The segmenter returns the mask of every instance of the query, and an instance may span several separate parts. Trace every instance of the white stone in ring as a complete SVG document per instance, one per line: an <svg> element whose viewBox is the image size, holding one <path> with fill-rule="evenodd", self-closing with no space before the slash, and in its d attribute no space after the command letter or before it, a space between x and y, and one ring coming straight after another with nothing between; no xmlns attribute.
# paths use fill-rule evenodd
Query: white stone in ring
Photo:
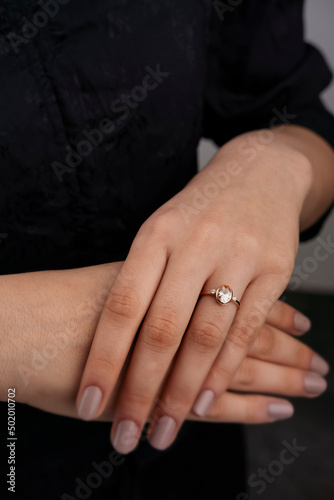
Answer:
<svg viewBox="0 0 334 500"><path fill-rule="evenodd" d="M232 300L232 296L233 294L231 290L227 287L223 286L223 287L217 289L216 296L218 301L223 304L226 304Z"/></svg>

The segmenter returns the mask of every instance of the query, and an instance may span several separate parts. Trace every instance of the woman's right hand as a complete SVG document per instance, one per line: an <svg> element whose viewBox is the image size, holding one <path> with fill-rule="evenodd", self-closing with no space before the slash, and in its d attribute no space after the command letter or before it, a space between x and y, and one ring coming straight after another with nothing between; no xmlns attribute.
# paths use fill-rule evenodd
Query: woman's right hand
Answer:
<svg viewBox="0 0 334 500"><path fill-rule="evenodd" d="M76 418L75 398L82 374L102 308L122 264L122 262L62 271L51 271L2 276L0 280L0 400L7 400L7 387L16 387L17 402L26 403L46 411ZM223 422L263 423L290 416L292 405L280 396L294 396L315 397L326 385L326 381L315 372L325 375L328 370L326 362L322 361L314 351L292 336L298 334L294 327L294 317L300 313L290 306L279 301L275 305L266 323L234 378L227 392L215 403L207 417L200 419L190 414L189 419ZM99 420L113 420L113 408L111 405ZM127 369L125 365L121 377Z"/></svg>

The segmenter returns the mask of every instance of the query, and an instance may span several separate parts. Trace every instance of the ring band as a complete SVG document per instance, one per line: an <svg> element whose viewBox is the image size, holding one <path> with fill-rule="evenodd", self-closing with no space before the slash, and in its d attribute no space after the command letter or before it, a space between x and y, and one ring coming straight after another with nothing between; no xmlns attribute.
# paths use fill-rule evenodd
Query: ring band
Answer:
<svg viewBox="0 0 334 500"><path fill-rule="evenodd" d="M219 304L224 305L229 304L227 303L232 302L239 308L240 306L240 302L233 294L233 292L231 288L227 285L221 285L216 289L212 289L209 291L201 291L200 296L208 295L215 296L216 299Z"/></svg>

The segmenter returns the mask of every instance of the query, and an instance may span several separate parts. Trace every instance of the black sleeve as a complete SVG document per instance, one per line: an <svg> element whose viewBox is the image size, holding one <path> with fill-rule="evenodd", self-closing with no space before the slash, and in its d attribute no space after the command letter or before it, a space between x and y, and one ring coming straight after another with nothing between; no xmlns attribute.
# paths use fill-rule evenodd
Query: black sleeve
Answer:
<svg viewBox="0 0 334 500"><path fill-rule="evenodd" d="M203 136L214 140L219 147L232 138L245 132L282 124L296 124L304 126L316 132L334 148L334 117L324 106L319 96L331 81L332 75L324 58L317 49L304 41L303 24L303 0L245 0L232 8L226 10L225 2L213 1L213 6L209 32L207 78L206 82L203 127ZM313 227L301 234L301 240L308 239L316 235L330 210Z"/></svg>

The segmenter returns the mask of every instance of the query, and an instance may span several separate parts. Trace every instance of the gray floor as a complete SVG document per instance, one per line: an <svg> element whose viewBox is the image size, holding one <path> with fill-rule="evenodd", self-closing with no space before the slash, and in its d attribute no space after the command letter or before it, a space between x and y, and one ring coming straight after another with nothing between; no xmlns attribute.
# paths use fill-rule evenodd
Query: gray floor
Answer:
<svg viewBox="0 0 334 500"><path fill-rule="evenodd" d="M268 478L271 483L263 479L262 485L258 483L249 488L249 499L258 500L334 500L334 296L327 296L289 293L285 295L287 302L296 307L309 316L313 325L312 330L304 336L305 342L326 358L333 368L327 378L329 385L326 393L314 400L294 398L295 416L290 420L262 426L247 426L246 430L248 446L248 460L249 466L248 475L257 474L259 468L273 471L274 476L269 472ZM294 462L283 466L276 462L284 447L283 440L292 445L294 438L298 446L306 448L296 457ZM253 482L259 479L253 476ZM241 496L239 500L247 500Z"/></svg>

